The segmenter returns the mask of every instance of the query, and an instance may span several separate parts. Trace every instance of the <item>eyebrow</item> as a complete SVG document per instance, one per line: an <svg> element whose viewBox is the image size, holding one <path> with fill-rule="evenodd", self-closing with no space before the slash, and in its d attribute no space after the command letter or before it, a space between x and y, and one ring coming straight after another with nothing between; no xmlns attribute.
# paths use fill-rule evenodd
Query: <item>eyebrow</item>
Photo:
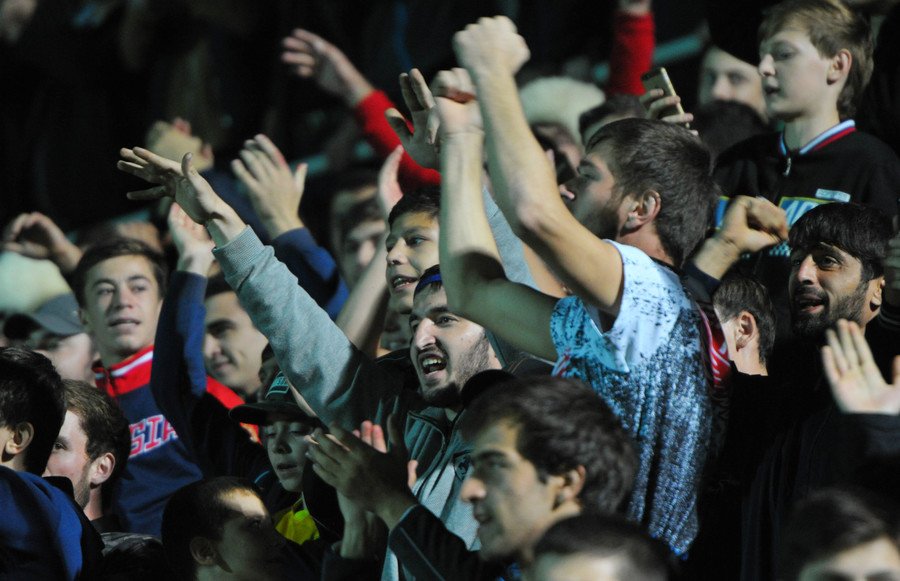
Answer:
<svg viewBox="0 0 900 581"><path fill-rule="evenodd" d="M470 458L473 463L494 459L499 459L506 460L506 455L499 451L493 450L487 450L474 455Z"/></svg>
<svg viewBox="0 0 900 581"><path fill-rule="evenodd" d="M129 277L124 282L128 283L141 280L148 282L150 282L150 280L146 275L137 274ZM109 284L114 286L118 283L114 280L109 278L101 278L96 281L92 284L92 288L97 286L101 284Z"/></svg>

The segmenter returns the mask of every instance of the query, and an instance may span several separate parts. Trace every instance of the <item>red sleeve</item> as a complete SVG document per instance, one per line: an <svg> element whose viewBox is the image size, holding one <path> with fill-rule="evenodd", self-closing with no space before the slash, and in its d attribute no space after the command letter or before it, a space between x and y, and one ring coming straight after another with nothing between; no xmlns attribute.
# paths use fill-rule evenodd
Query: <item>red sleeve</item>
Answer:
<svg viewBox="0 0 900 581"><path fill-rule="evenodd" d="M376 90L362 100L354 109L354 114L362 130L364 137L373 148L379 157L386 158L401 142L385 118L385 111L395 106L384 92ZM398 179L401 189L405 191L424 186L436 186L440 184L440 175L437 171L419 166L405 151L400 162Z"/></svg>
<svg viewBox="0 0 900 581"><path fill-rule="evenodd" d="M607 95L622 94L641 96L644 92L640 76L651 69L655 42L655 26L652 12L642 16L637 16L622 12L617 12L614 19L614 37L610 60L610 76L606 89Z"/></svg>

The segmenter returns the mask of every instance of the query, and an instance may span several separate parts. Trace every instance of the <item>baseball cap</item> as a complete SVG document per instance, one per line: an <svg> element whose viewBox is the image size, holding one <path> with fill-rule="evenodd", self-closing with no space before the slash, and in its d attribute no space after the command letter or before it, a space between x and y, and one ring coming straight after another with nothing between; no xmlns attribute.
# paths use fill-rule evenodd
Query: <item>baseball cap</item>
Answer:
<svg viewBox="0 0 900 581"><path fill-rule="evenodd" d="M25 339L36 328L42 329L54 335L65 337L85 332L78 315L78 305L73 293L67 293L55 297L45 302L34 313L18 313L9 317L4 326L4 335L12 339Z"/></svg>
<svg viewBox="0 0 900 581"><path fill-rule="evenodd" d="M317 425L322 424L316 417L298 405L291 391L291 387L283 373L279 371L274 378L265 393L263 399L258 402L237 406L229 411L229 417L237 422L258 425L265 424L269 415L276 414L281 414L297 420L304 420Z"/></svg>

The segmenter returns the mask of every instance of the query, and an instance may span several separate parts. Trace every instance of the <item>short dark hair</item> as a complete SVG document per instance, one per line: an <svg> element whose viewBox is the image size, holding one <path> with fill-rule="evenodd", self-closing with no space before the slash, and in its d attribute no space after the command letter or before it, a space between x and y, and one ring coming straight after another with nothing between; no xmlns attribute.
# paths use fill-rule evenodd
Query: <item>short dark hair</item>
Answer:
<svg viewBox="0 0 900 581"><path fill-rule="evenodd" d="M891 219L878 209L851 203L826 203L810 210L800 217L790 229L788 243L792 250L809 251L821 244L833 245L856 258L863 264L863 283L883 275L883 262L886 256L892 233Z"/></svg>
<svg viewBox="0 0 900 581"><path fill-rule="evenodd" d="M357 227L362 224L370 222L382 222L383 218L379 204L376 198L372 197L361 201L355 204L344 214L340 218L337 227L341 243L345 241L351 232Z"/></svg>
<svg viewBox="0 0 900 581"><path fill-rule="evenodd" d="M550 527L534 548L535 560L543 555L584 555L610 559L616 562L616 577L622 581L638 579L645 581L665 581L669 574L669 554L667 548L660 541L653 539L637 525L617 515L588 512L584 512L578 515L561 520Z"/></svg>
<svg viewBox="0 0 900 581"><path fill-rule="evenodd" d="M433 265L425 270L422 274L414 290L414 296L419 294L423 289L435 287L439 289L443 287L440 269L440 265Z"/></svg>
<svg viewBox="0 0 900 581"><path fill-rule="evenodd" d="M713 295L713 303L714 307L720 315L723 323L736 317L743 311L749 312L755 319L759 334L759 353L760 363L765 364L771 355L774 348L775 334L775 311L771 298L765 286L753 277L732 273L725 277Z"/></svg>
<svg viewBox="0 0 900 581"><path fill-rule="evenodd" d="M713 212L721 190L712 178L712 161L709 149L683 127L655 120L631 118L613 122L602 127L591 139L587 147L590 152L604 146L619 195L640 195L648 191L656 191L661 197L661 207L654 223L663 248L678 267L703 239L712 220Z"/></svg>
<svg viewBox="0 0 900 581"><path fill-rule="evenodd" d="M698 107L694 111L693 129L697 130L701 139L715 157L732 146L751 137L767 132L766 124L757 111L748 105L737 101L714 100Z"/></svg>
<svg viewBox="0 0 900 581"><path fill-rule="evenodd" d="M388 222L389 228L402 215L413 213L424 213L437 220L440 210L440 188L432 186L424 186L413 190L404 194L391 211L388 218Z"/></svg>
<svg viewBox="0 0 900 581"><path fill-rule="evenodd" d="M39 476L43 473L64 419L66 409L62 380L49 359L38 353L14 347L2 347L0 351L0 426L13 427L24 422L31 424L34 430L33 438L24 453L24 463L26 471Z"/></svg>
<svg viewBox="0 0 900 581"><path fill-rule="evenodd" d="M165 293L168 270L164 257L139 240L127 238L116 238L94 245L87 249L72 274L70 279L71 285L79 304L84 308L85 302L85 288L87 274L94 266L106 260L122 256L141 256L148 260L151 266L153 274L159 288L159 296L163 297Z"/></svg>
<svg viewBox="0 0 900 581"><path fill-rule="evenodd" d="M177 579L192 580L196 572L196 564L192 556L190 546L192 539L199 537L220 541L224 526L236 514L224 504L223 497L232 492L242 492L259 497L259 492L249 481L240 478L223 476L200 481L184 486L171 496L164 509L161 528L161 536L167 560Z"/></svg>
<svg viewBox="0 0 900 581"><path fill-rule="evenodd" d="M889 539L897 546L897 534L896 517L882 499L858 490L838 489L823 489L814 493L796 506L784 529L780 557L779 578L791 581L797 579L804 566L811 562L819 560L883 537Z"/></svg>
<svg viewBox="0 0 900 581"><path fill-rule="evenodd" d="M103 500L108 500L115 483L123 471L130 454L131 444L130 426L118 404L109 396L100 389L83 381L65 379L63 383L67 409L78 416L80 425L87 437L86 453L91 462L106 453L112 453L115 459L115 465L112 473L103 488Z"/></svg>
<svg viewBox="0 0 900 581"><path fill-rule="evenodd" d="M636 95L617 94L609 96L605 102L582 113L579 117L579 132L582 136L586 130L591 126L610 116L625 117L644 117L645 110L639 99ZM590 141L591 136L587 136L586 141Z"/></svg>
<svg viewBox="0 0 900 581"><path fill-rule="evenodd" d="M535 466L541 480L583 466L586 473L585 482L579 497L581 505L587 510L610 512L617 511L631 491L637 467L637 458L630 438L613 412L595 392L576 380L546 376L521 378L487 390L473 401L460 420L460 429L464 438L471 440L488 427L504 421L518 428L517 451Z"/></svg>
<svg viewBox="0 0 900 581"><path fill-rule="evenodd" d="M874 46L871 27L866 19L839 0L787 0L777 3L765 10L758 37L761 43L789 26L799 26L807 32L811 43L823 58L832 58L842 49L849 49L853 60L846 83L838 98L837 107L841 119L852 118L859 100L872 74Z"/></svg>
<svg viewBox="0 0 900 581"><path fill-rule="evenodd" d="M204 296L204 299L208 299L214 296L228 292L235 292L234 290L222 274L218 274L209 278L207 284Z"/></svg>

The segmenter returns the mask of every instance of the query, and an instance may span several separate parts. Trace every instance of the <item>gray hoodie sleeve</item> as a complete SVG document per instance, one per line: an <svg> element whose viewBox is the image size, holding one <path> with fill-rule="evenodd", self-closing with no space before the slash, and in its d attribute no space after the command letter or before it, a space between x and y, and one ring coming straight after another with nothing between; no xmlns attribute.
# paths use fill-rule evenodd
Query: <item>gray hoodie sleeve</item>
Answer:
<svg viewBox="0 0 900 581"><path fill-rule="evenodd" d="M264 246L249 226L236 238L214 251L227 281L235 290L242 305L255 325L269 340L281 369L325 423L336 422L350 430L366 419L378 420L389 412L383 407L394 403L402 388L402 372L376 364L352 345L345 335L298 283L285 265L277 260L271 247Z"/></svg>

